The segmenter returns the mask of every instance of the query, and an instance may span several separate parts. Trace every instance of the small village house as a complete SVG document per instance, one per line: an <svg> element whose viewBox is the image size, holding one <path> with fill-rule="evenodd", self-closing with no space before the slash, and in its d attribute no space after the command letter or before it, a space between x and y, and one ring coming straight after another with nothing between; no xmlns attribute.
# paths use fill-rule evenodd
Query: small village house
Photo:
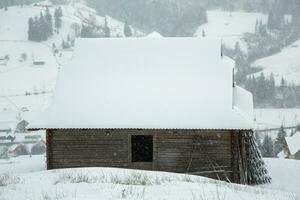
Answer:
<svg viewBox="0 0 300 200"><path fill-rule="evenodd" d="M15 157L21 155L26 155L28 154L28 150L26 146L27 145L25 145L21 143L17 144L14 144L10 146L9 147L7 153L8 157Z"/></svg>
<svg viewBox="0 0 300 200"><path fill-rule="evenodd" d="M29 122L23 119L24 120L20 120L17 124L15 129L15 133L26 133L27 132L26 127L28 126Z"/></svg>
<svg viewBox="0 0 300 200"><path fill-rule="evenodd" d="M282 152L281 151L281 155L285 156L284 157L284 158L300 160L300 133L298 130L296 133L291 136L287 137L285 137L286 144Z"/></svg>
<svg viewBox="0 0 300 200"><path fill-rule="evenodd" d="M31 147L31 154L34 155L40 155L45 153L46 151L46 142L44 140L40 140Z"/></svg>
<svg viewBox="0 0 300 200"><path fill-rule="evenodd" d="M43 114L29 125L31 129L45 129L47 133L47 169L83 167L113 167L163 171L193 174L239 183L250 184L266 183L270 181L259 152L253 138L253 105L251 93L235 85L233 76L234 62L221 54L221 41L212 39L184 38L141 38L119 39L80 39L76 41L73 60L61 70L52 104Z"/></svg>

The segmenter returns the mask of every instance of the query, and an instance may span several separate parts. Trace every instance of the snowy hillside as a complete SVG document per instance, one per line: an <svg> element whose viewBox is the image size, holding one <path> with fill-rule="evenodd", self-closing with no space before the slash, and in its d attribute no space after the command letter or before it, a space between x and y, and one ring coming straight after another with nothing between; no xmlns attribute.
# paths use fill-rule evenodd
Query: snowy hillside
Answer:
<svg viewBox="0 0 300 200"><path fill-rule="evenodd" d="M204 31L206 36L210 37L214 37L221 38L226 46L233 48L236 42L239 41L241 45L241 48L245 51L247 50L247 46L245 42L241 39L244 33L254 33L256 20L261 21L265 24L267 21L267 15L259 13L238 12L238 11L231 12L218 10L207 11L208 23L200 26L195 34L197 36L202 36L202 31Z"/></svg>
<svg viewBox="0 0 300 200"><path fill-rule="evenodd" d="M39 16L41 12L45 12L45 5L49 6L50 12L53 16L54 10L57 6L53 6L47 1L42 2L27 6L26 5L22 8L19 6L15 6L9 7L7 11L0 9L0 41L5 40L16 40L27 41L28 35L27 33L28 29L28 20L30 17ZM62 29L59 30L59 34L56 34L46 42L52 45L53 42L57 42L61 43L62 39L66 39L68 34L71 36L75 35L72 26L74 23L80 25L84 22L89 22L93 21L94 25L103 25L105 17L97 15L96 11L82 4L76 3L77 4L65 5L61 6L63 12L62 25ZM116 20L107 16L108 26L110 27L112 36L124 36L123 29L124 23ZM144 35L136 29L133 29L134 33L141 35Z"/></svg>
<svg viewBox="0 0 300 200"><path fill-rule="evenodd" d="M286 47L280 52L274 55L264 58L258 60L252 64L252 66L261 67L263 68L263 73L268 76L272 73L273 73L275 79L276 85L280 85L282 77L290 84L300 85L300 56L299 58L300 52L300 40L299 40L294 43L293 44ZM260 72L254 75L259 76Z"/></svg>
<svg viewBox="0 0 300 200"><path fill-rule="evenodd" d="M96 11L80 3L73 3L69 5L65 5L61 6L63 15L61 28L57 31L45 42L34 42L28 41L28 21L30 17L40 16L40 12L45 12L46 6L49 7L50 14L54 17L54 11L57 7L46 1L29 5L8 7L7 11L0 9L0 95L0 111L7 110L16 110L16 107L21 108L25 108L30 111L39 111L48 106L56 83L56 78L59 71L60 67L67 63L72 57L72 49L68 50L63 50L61 46L63 40L67 40L68 37L72 39L78 34L78 28L84 23L91 23L96 26L103 26L105 22L105 17L97 15ZM112 37L123 37L124 23L106 16L108 26ZM137 36L141 36L144 34L132 27L133 34ZM59 52L54 55L52 47L54 43Z"/></svg>
<svg viewBox="0 0 300 200"><path fill-rule="evenodd" d="M46 91L52 91L54 87L56 79L58 65L49 47L43 43L39 43L23 41L1 41L0 56L9 55L9 60L5 61L5 65L0 66L0 91L1 95L25 94L27 92L34 92L34 90L39 90L43 89ZM43 61L45 65L34 65L34 61ZM27 59L23 60L21 57L22 54L26 54Z"/></svg>

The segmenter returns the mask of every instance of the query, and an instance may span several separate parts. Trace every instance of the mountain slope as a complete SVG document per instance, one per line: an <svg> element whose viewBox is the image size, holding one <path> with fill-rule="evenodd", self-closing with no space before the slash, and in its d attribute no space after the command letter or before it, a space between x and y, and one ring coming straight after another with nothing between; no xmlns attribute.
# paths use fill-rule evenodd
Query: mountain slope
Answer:
<svg viewBox="0 0 300 200"><path fill-rule="evenodd" d="M230 48L234 48L235 44L237 41L240 43L241 47L244 51L247 51L247 47L246 43L242 39L244 33L254 33L255 29L255 24L257 20L261 21L265 24L267 21L267 15L259 13L251 13L240 11L235 11L231 12L219 10L212 10L207 12L208 22L200 26L196 32L194 36L202 36L202 31L204 31L207 37L214 37L222 39L223 43Z"/></svg>
<svg viewBox="0 0 300 200"><path fill-rule="evenodd" d="M300 52L300 40L299 40L294 43L293 44L286 47L280 52L274 55L264 58L258 60L252 64L252 66L261 67L263 68L263 73L268 76L272 73L273 73L276 84L276 85L280 85L282 77L290 84L300 85L300 56L299 58ZM260 72L254 75L259 76Z"/></svg>

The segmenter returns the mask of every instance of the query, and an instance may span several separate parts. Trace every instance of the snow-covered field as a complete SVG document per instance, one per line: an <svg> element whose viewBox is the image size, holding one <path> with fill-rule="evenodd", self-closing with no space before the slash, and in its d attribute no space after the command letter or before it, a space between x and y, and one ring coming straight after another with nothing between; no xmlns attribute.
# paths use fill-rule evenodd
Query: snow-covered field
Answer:
<svg viewBox="0 0 300 200"><path fill-rule="evenodd" d="M290 84L300 85L300 56L299 58L300 53L300 40L299 40L294 43L293 44L286 47L280 52L274 55L260 59L253 63L252 66L256 66L264 68L263 69L263 73L267 76L268 76L272 73L273 73L276 85L280 85L282 77L284 77L286 81ZM260 72L256 74L257 76L262 72Z"/></svg>
<svg viewBox="0 0 300 200"><path fill-rule="evenodd" d="M245 52L247 49L246 43L241 39L244 33L254 33L255 29L256 20L261 21L265 24L267 21L267 15L259 13L254 13L240 12L236 11L232 12L217 10L207 11L208 23L200 26L195 34L197 36L202 36L203 29L207 37L214 37L221 38L224 44L229 47L234 48L236 42L239 41L241 47Z"/></svg>
<svg viewBox="0 0 300 200"><path fill-rule="evenodd" d="M300 109L255 109L254 113L257 127L259 129L279 128L282 125L286 127L287 126L297 126L300 122Z"/></svg>
<svg viewBox="0 0 300 200"><path fill-rule="evenodd" d="M21 156L23 157L14 158L9 161L5 160L0 160L0 200L9 200L30 199L34 200L57 199L67 200L74 199L80 200L107 199L156 199L174 200L178 199L221 200L270 200L299 200L298 182L299 178L300 162L296 161L276 159L266 159L270 173L274 182L270 185L252 187L226 183L202 177L162 172L156 172L133 170L110 168L92 168L68 169L45 171L45 160L44 156ZM283 173L282 167L285 167L285 171L290 174Z"/></svg>
<svg viewBox="0 0 300 200"><path fill-rule="evenodd" d="M4 174L7 173L11 174L26 173L33 172L42 171L46 169L46 159L45 155L32 155L31 158L28 154L23 156L14 157L7 159L0 159L0 174Z"/></svg>
<svg viewBox="0 0 300 200"><path fill-rule="evenodd" d="M40 90L53 91L55 84L57 75L57 71L58 65L49 47L42 43L28 42L2 41L0 44L1 45L0 52L0 56L8 54L10 58L7 63L7 66L0 66L0 91L1 95L24 94L26 92L33 92L36 90ZM33 62L35 61L42 61L46 63L43 65L34 65ZM27 61L20 61L21 57L23 53L27 55Z"/></svg>
<svg viewBox="0 0 300 200"><path fill-rule="evenodd" d="M272 183L265 187L296 193L300 198L300 181L299 183L300 177L300 161L298 160L277 159L275 158L264 158L265 162L267 166L268 170L269 173L272 178Z"/></svg>

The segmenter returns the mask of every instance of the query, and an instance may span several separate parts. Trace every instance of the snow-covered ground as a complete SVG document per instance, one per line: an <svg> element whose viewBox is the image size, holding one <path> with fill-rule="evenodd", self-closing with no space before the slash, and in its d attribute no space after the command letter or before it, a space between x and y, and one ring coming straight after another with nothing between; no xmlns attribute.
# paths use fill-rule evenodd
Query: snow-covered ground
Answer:
<svg viewBox="0 0 300 200"><path fill-rule="evenodd" d="M267 76L268 76L272 73L273 73L276 85L280 85L282 77L290 84L300 85L300 56L299 58L300 53L300 40L299 40L294 43L293 44L286 47L280 52L274 55L260 59L253 63L252 66L256 66L264 68L263 69L263 73ZM254 75L259 76L261 72L260 72Z"/></svg>
<svg viewBox="0 0 300 200"><path fill-rule="evenodd" d="M37 199L57 199L66 200L75 199L79 200L108 199L159 199L172 200L181 199L230 200L272 200L298 200L299 189L297 191L299 176L300 162L277 159L266 159L273 181L271 185L252 187L226 183L202 177L162 172L156 172L133 170L110 168L92 168L68 169L44 171L44 156L28 157L18 157L10 164L0 159L0 171L1 169L0 181L5 186L0 187L0 195L2 200ZM290 174L286 175L280 167L287 166L287 169ZM5 169L15 169L16 174L11 170ZM25 173L31 171L38 171L33 173ZM1 173L7 171L11 173Z"/></svg>
<svg viewBox="0 0 300 200"><path fill-rule="evenodd" d="M6 41L0 41L1 48L0 49L0 55L9 55L9 59L6 66L0 66L0 91L1 95L25 94L25 92L34 92L35 90L39 90L52 91L55 85L57 74L58 65L49 47L42 43L28 42ZM34 65L33 62L35 61L42 61L46 63L43 65ZM26 61L20 61L21 57L23 53L27 55Z"/></svg>
<svg viewBox="0 0 300 200"><path fill-rule="evenodd" d="M300 122L300 109L255 109L254 113L257 127L259 129L263 129L278 128L282 125L286 127L287 126L297 126Z"/></svg>
<svg viewBox="0 0 300 200"><path fill-rule="evenodd" d="M300 193L300 161L298 160L281 159L271 158L267 158L263 159L265 160L268 170L269 173L272 178L272 184L268 185L264 187L275 189L279 189L278 190L291 192L296 193L299 197Z"/></svg>
<svg viewBox="0 0 300 200"><path fill-rule="evenodd" d="M218 10L210 10L212 11L207 11L207 15L208 21L207 23L199 27L195 34L197 36L202 36L202 31L204 31L206 36L210 37L214 37L221 38L224 44L229 47L234 48L236 42L238 41L241 47L245 52L247 49L247 45L242 39L244 33L254 33L256 21L261 21L265 24L267 21L267 15L259 13L251 13L239 11L230 12L226 11Z"/></svg>
<svg viewBox="0 0 300 200"><path fill-rule="evenodd" d="M42 171L46 169L46 159L45 155L32 155L31 158L28 154L23 156L14 157L7 159L0 159L0 174L4 174L7 173L11 174L26 173L33 172ZM0 191L0 195L1 197L1 193Z"/></svg>

